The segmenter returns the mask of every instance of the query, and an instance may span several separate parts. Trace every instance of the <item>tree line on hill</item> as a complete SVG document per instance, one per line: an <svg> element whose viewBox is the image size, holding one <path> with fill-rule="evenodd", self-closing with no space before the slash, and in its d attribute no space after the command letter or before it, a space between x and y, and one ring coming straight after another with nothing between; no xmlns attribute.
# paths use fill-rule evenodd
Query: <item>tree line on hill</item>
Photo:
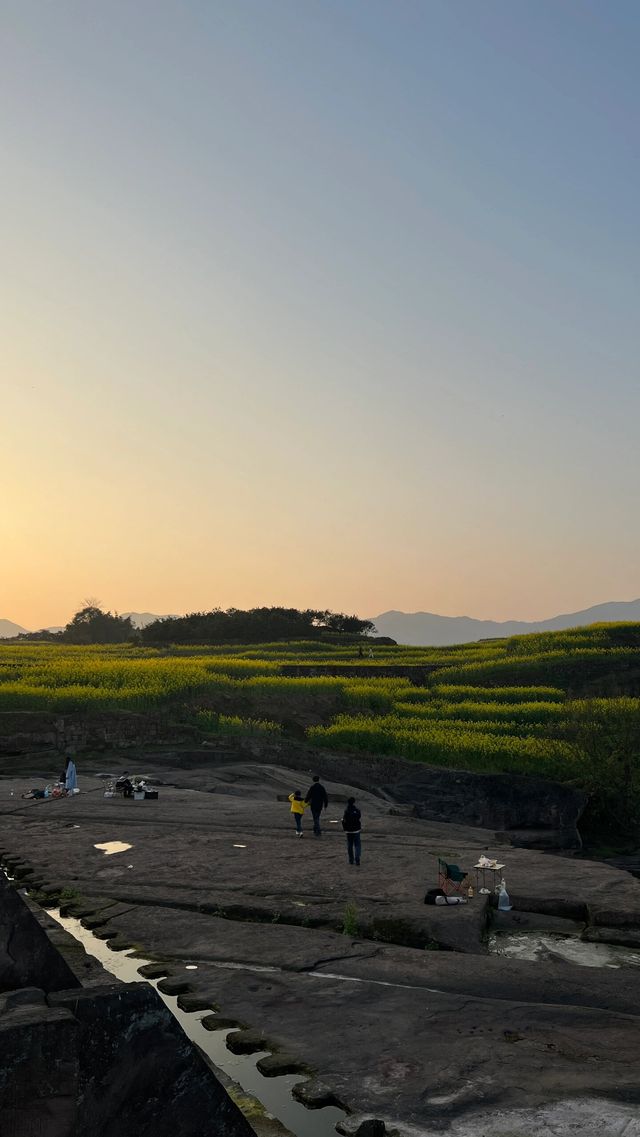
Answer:
<svg viewBox="0 0 640 1137"><path fill-rule="evenodd" d="M26 633L19 639L42 640L74 644L122 643L131 642L146 645L177 644L266 643L276 641L320 639L323 635L342 636L364 636L376 632L372 621L332 611L275 607L262 607L245 610L233 608L191 613L181 617L163 617L142 628L136 628L130 618L104 611L98 606L89 604L77 612L62 631Z"/></svg>
<svg viewBox="0 0 640 1137"><path fill-rule="evenodd" d="M217 609L204 613L192 613L182 617L166 617L146 626L140 633L142 642L152 644L163 642L182 643L264 643L280 640L296 640L319 639L322 634L331 633L339 635L365 635L375 631L372 621L327 610L319 610L276 607L260 607L247 610L232 608L225 610Z"/></svg>

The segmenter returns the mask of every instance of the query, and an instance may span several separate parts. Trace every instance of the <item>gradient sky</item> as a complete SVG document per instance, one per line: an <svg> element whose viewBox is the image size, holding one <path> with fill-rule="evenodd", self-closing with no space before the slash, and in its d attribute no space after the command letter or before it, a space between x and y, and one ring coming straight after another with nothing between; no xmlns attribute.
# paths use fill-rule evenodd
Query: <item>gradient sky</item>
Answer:
<svg viewBox="0 0 640 1137"><path fill-rule="evenodd" d="M0 0L0 203L1 500L0 615L30 627L65 622L88 595L113 609L163 612L275 603L328 607L370 615L392 607L491 618L535 618L640 594L638 311L640 163L640 4L633 0L248 0L55 0Z"/></svg>

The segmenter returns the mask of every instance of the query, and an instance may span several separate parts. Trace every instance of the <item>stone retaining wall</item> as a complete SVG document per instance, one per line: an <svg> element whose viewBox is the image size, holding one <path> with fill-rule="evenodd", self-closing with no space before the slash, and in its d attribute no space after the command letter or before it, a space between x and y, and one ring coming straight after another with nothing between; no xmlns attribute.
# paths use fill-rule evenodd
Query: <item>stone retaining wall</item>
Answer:
<svg viewBox="0 0 640 1137"><path fill-rule="evenodd" d="M252 1130L155 992L146 984L120 984L105 974L104 985L85 987L53 945L17 892L0 876L0 1135L18 1137L36 1133L41 1137L164 1137L199 1137L207 1131L218 1137L255 1137Z"/></svg>
<svg viewBox="0 0 640 1137"><path fill-rule="evenodd" d="M75 750L86 748L120 748L166 742L185 743L199 734L196 729L185 724L175 723L168 714L115 711L90 714L72 713L64 715L40 712L0 712L0 754L13 755L40 749Z"/></svg>

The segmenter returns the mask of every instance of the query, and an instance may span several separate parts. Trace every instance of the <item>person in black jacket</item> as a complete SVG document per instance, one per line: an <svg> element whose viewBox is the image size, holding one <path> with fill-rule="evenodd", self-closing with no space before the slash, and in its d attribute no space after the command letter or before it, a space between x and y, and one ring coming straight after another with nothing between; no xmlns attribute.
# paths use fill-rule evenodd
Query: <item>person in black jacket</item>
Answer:
<svg viewBox="0 0 640 1137"><path fill-rule="evenodd" d="M348 798L348 803L343 816L342 825L347 837L347 847L349 863L353 865L359 866L361 859L361 812L356 806L354 797Z"/></svg>
<svg viewBox="0 0 640 1137"><path fill-rule="evenodd" d="M321 784L319 776L315 775L313 778L312 784L306 795L305 800L310 806L313 819L313 835L319 838L322 834L320 823L320 818L322 810L328 808L329 800L325 787Z"/></svg>

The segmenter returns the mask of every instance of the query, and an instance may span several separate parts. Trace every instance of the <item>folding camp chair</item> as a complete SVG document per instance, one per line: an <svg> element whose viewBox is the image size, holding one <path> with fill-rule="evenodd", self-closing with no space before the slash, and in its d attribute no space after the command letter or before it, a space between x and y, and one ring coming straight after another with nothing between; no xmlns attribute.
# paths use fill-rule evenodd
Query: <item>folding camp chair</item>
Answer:
<svg viewBox="0 0 640 1137"><path fill-rule="evenodd" d="M452 893L461 893L467 879L468 873L455 864L450 864L439 858L438 861L438 885L448 896Z"/></svg>

